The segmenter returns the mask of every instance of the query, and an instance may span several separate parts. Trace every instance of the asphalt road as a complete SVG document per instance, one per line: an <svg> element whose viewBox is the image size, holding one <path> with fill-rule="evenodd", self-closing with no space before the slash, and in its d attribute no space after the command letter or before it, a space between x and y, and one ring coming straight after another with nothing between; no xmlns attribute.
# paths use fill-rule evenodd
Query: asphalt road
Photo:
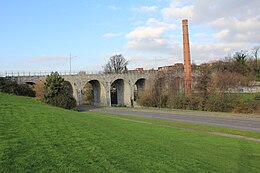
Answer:
<svg viewBox="0 0 260 173"><path fill-rule="evenodd" d="M108 108L86 108L85 111L89 110L92 111L105 113L125 115L138 117L153 118L164 120L168 120L172 121L189 123L196 124L201 124L215 126L219 126L223 127L239 129L244 130L249 130L253 131L260 132L260 116L250 118L249 116L246 117L229 114L212 115L208 115L212 113L202 112L183 112L166 111L148 110L136 109Z"/></svg>

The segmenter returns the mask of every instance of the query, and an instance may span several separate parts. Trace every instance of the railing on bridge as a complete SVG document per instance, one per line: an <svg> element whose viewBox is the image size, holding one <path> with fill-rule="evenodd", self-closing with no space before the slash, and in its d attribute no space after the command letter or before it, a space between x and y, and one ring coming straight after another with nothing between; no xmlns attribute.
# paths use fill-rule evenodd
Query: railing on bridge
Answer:
<svg viewBox="0 0 260 173"><path fill-rule="evenodd" d="M34 76L46 76L51 74L53 72L49 71L26 71L28 72L22 71L8 71L4 73L2 73L2 76L8 77L12 77L27 76L31 77ZM78 72L73 72L61 71L63 72L58 72L59 74L63 76L66 75L77 75L80 73Z"/></svg>
<svg viewBox="0 0 260 173"><path fill-rule="evenodd" d="M4 73L0 73L0 76L5 77L33 77L37 76L38 77L50 75L53 72L49 71L34 71L30 72L18 71L7 71ZM128 75L145 74L162 74L166 73L177 76L183 76L183 71L177 70L157 71L159 70L129 70L129 71L125 73L123 73ZM76 72L76 71L71 72L67 71L58 71L58 73L62 76L76 76L95 75L103 75L101 74L108 75L114 75L114 73L108 74L103 73L105 72L99 71L80 71ZM196 73L193 73L193 75L194 77Z"/></svg>

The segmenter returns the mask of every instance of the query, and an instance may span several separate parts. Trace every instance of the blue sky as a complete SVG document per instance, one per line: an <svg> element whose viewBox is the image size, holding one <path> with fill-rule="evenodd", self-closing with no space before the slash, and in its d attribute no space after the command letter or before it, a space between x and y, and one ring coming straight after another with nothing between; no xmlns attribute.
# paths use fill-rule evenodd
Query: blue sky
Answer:
<svg viewBox="0 0 260 173"><path fill-rule="evenodd" d="M72 59L72 70L99 71L111 55L122 53L128 61L131 69L138 67L150 68L182 62L182 45L181 20L186 17L189 21L192 61L199 63L220 59L242 49L250 50L254 46L259 45L260 35L260 21L259 8L260 4L258 0L252 0L248 2L244 0L231 0L227 1L221 0L212 1L208 0L185 0L181 1L169 0L134 0L130 1L114 0L46 0L42 1L38 0L0 0L0 19L1 23L0 32L0 57L1 61L0 68L0 73L7 71L69 71L69 53L76 57Z"/></svg>

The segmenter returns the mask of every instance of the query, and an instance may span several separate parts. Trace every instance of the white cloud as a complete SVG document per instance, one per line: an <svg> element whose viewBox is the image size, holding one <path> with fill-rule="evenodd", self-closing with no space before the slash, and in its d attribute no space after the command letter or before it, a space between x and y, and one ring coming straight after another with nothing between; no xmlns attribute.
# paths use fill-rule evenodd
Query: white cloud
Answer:
<svg viewBox="0 0 260 173"><path fill-rule="evenodd" d="M253 43L259 43L260 37L260 32L259 34L260 28L260 15L253 17L242 20L240 18L240 20L234 17L226 18L220 18L209 23L209 25L218 30L220 30L215 36L216 38L221 39L224 41L235 41Z"/></svg>
<svg viewBox="0 0 260 173"><path fill-rule="evenodd" d="M138 55L141 53L147 54L148 53L167 59L162 62L171 64L175 62L182 62L182 43L181 20L186 17L189 21L191 48L191 59L198 63L202 63L214 60L222 59L235 52L244 49L250 50L254 45L259 44L260 36L260 16L259 12L260 0L254 0L249 1L245 0L218 0L214 1L210 0L196 0L192 1L188 0L181 1L171 0L168 7L161 10L161 20L153 18L148 19L146 23L135 27L132 31L128 33L125 37L128 41L124 48L133 51Z"/></svg>
<svg viewBox="0 0 260 173"><path fill-rule="evenodd" d="M165 30L174 29L176 28L176 25L171 23L167 23L162 21L160 21L154 18L149 18L146 23L146 25L154 27L161 27L165 29Z"/></svg>
<svg viewBox="0 0 260 173"><path fill-rule="evenodd" d="M108 39L120 36L124 34L123 32L119 33L107 33L102 35L102 37Z"/></svg>
<svg viewBox="0 0 260 173"><path fill-rule="evenodd" d="M237 30L246 31L251 30L260 29L260 15L256 16L244 19L239 19L235 17L231 17L219 18L209 23L212 26L218 29L226 28L231 26L237 28Z"/></svg>
<svg viewBox="0 0 260 173"><path fill-rule="evenodd" d="M225 30L222 30L219 32L215 34L215 38L220 39L222 39L228 36L230 33L228 29L223 29Z"/></svg>
<svg viewBox="0 0 260 173"><path fill-rule="evenodd" d="M194 36L195 37L205 38L206 37L210 37L210 35L206 33L195 33Z"/></svg>
<svg viewBox="0 0 260 173"><path fill-rule="evenodd" d="M153 38L157 38L161 37L164 33L166 31L170 29L172 29L176 28L176 26L172 24L170 24L163 22L157 20L153 18L149 18L146 23L146 26L139 26L135 28L135 29L127 34L125 35L126 39L138 39Z"/></svg>
<svg viewBox="0 0 260 173"><path fill-rule="evenodd" d="M149 37L150 38L157 38L161 36L164 32L164 28L160 28L146 27L138 27L136 28L125 36L128 39L141 39Z"/></svg>
<svg viewBox="0 0 260 173"><path fill-rule="evenodd" d="M188 19L193 18L194 14L194 6L192 5L183 6L182 3L181 3L177 1L172 1L169 5L169 7L163 9L162 12L164 18L167 19L171 19L182 18L180 19L186 18Z"/></svg>
<svg viewBox="0 0 260 173"><path fill-rule="evenodd" d="M187 18L197 23L206 23L210 21L218 19L218 18L235 17L242 19L259 15L259 11L260 1L258 0L249 0L251 1L245 0L214 0L216 1L208 0L192 0L194 1L185 0L181 1L171 0L168 7L162 9L162 14L164 18L171 20L179 20L183 18Z"/></svg>
<svg viewBox="0 0 260 173"><path fill-rule="evenodd" d="M158 10L158 7L156 6L143 6L141 7L137 7L139 8L135 7L130 10L137 12L154 12Z"/></svg>
<svg viewBox="0 0 260 173"><path fill-rule="evenodd" d="M160 38L152 38L148 39L134 40L128 42L125 47L125 48L133 50L145 51L150 52L169 52L170 49L168 47L169 45L167 40Z"/></svg>

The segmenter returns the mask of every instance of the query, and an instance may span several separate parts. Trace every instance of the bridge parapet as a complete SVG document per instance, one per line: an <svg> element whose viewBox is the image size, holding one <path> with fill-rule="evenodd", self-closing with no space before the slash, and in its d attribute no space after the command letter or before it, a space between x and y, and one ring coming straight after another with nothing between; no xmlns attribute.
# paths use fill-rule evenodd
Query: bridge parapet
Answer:
<svg viewBox="0 0 260 173"><path fill-rule="evenodd" d="M9 72L1 73L1 76L6 77L37 77L41 76L41 77L50 75L53 72L49 71L34 71L30 72L16 71L7 71ZM125 73L120 73L124 75L130 75L128 76L135 75L154 75L158 74L169 73L175 76L183 76L183 71L179 71L175 70L175 71L170 70L166 71L150 70L144 70L140 71L134 70L133 71L129 71ZM111 73L105 73L101 71L83 71L75 72L77 71L72 72L64 71L59 71L61 72L57 72L62 76L98 76L102 75L111 76L117 75L119 74Z"/></svg>

